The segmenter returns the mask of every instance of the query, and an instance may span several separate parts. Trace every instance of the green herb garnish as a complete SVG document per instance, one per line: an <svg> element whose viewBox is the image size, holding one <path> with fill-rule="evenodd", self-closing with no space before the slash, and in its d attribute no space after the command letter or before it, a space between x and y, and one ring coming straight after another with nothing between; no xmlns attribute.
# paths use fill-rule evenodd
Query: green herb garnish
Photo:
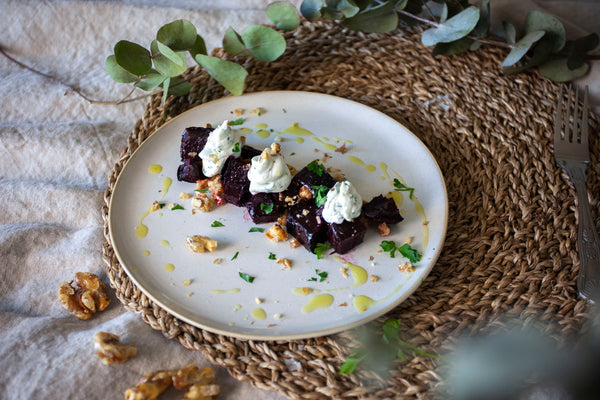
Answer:
<svg viewBox="0 0 600 400"><path fill-rule="evenodd" d="M255 232L264 232L264 228L256 227L251 227L249 231L250 233Z"/></svg>
<svg viewBox="0 0 600 400"><path fill-rule="evenodd" d="M211 227L223 227L224 225L224 224L216 220L211 224Z"/></svg>
<svg viewBox="0 0 600 400"><path fill-rule="evenodd" d="M342 374L348 374L353 373L357 366L367 357L368 353L366 349L362 348L358 348L353 350L351 354L347 357L344 363L340 366L339 373Z"/></svg>
<svg viewBox="0 0 600 400"><path fill-rule="evenodd" d="M308 164L307 167L308 170L318 175L318 176L322 176L322 175L325 170L325 169L324 165L319 163L318 160L314 160Z"/></svg>
<svg viewBox="0 0 600 400"><path fill-rule="evenodd" d="M260 210L265 212L265 214L269 214L273 211L274 207L274 205L273 204L269 204L261 203L260 206Z"/></svg>
<svg viewBox="0 0 600 400"><path fill-rule="evenodd" d="M241 272L239 272L239 276L244 280L249 283L252 283L254 281L255 277L249 275Z"/></svg>
<svg viewBox="0 0 600 400"><path fill-rule="evenodd" d="M171 208L171 210L184 210L184 207L179 204L174 204Z"/></svg>
<svg viewBox="0 0 600 400"><path fill-rule="evenodd" d="M277 258L275 254L271 252L270 251L268 258L268 259L272 260L276 260Z"/></svg>
<svg viewBox="0 0 600 400"><path fill-rule="evenodd" d="M310 281L319 282L323 282L328 276L328 273L324 271L320 271L317 269L315 269L315 274L316 272L317 277L313 277L307 280Z"/></svg>
<svg viewBox="0 0 600 400"><path fill-rule="evenodd" d="M232 150L232 152L240 152L240 143L238 142L236 142L233 147Z"/></svg>
<svg viewBox="0 0 600 400"><path fill-rule="evenodd" d="M231 261L235 260L238 256L239 255L239 251L237 251L233 256L231 259Z"/></svg>
<svg viewBox="0 0 600 400"><path fill-rule="evenodd" d="M206 193L208 192L208 188L202 188L204 189L199 189L193 190L196 192Z"/></svg>
<svg viewBox="0 0 600 400"><path fill-rule="evenodd" d="M229 125L231 126L242 125L244 120L244 119L240 117L240 118L237 119L232 121L229 121Z"/></svg>
<svg viewBox="0 0 600 400"><path fill-rule="evenodd" d="M395 190L400 192L404 191L408 191L409 193L409 198L414 201L414 190L416 189L408 187L401 182L396 178L394 178L393 183Z"/></svg>
<svg viewBox="0 0 600 400"><path fill-rule="evenodd" d="M390 253L390 258L395 258L396 251L400 252L401 255L409 259L410 262L414 264L420 261L421 255L407 243L406 243L399 247L396 245L394 241L385 241L385 240L380 243L380 247L381 247L383 251Z"/></svg>
<svg viewBox="0 0 600 400"><path fill-rule="evenodd" d="M315 254L317 255L317 259L321 259L323 257L323 253L332 247L327 243L318 243L315 248L314 253Z"/></svg>
<svg viewBox="0 0 600 400"><path fill-rule="evenodd" d="M315 190L314 197L316 205L319 207L325 204L327 199L327 194L329 190L328 186L320 185L318 186L311 186L311 188Z"/></svg>

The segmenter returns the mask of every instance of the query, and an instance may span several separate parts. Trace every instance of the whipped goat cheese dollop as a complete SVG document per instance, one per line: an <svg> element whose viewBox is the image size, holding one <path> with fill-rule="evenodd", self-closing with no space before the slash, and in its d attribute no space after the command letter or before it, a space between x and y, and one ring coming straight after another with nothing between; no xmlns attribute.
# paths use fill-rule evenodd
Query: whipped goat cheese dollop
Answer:
<svg viewBox="0 0 600 400"><path fill-rule="evenodd" d="M229 121L226 120L211 132L208 137L205 145L199 155L202 160L202 167L204 175L208 177L212 177L220 173L225 160L232 155L238 158L241 154L241 147L242 145L240 140L229 126Z"/></svg>
<svg viewBox="0 0 600 400"><path fill-rule="evenodd" d="M291 182L292 176L290 171L281 154L279 154L279 145L275 142L271 147L264 150L260 156L253 157L251 161L251 166L248 172L248 178L250 182L249 190L251 194L262 193L276 193L281 192L287 188Z"/></svg>
<svg viewBox="0 0 600 400"><path fill-rule="evenodd" d="M362 199L360 195L356 190L352 183L346 180L347 181L338 182L333 186L327 194L327 197L322 214L323 217L326 222L339 224L345 221L351 221L360 215L362 207Z"/></svg>

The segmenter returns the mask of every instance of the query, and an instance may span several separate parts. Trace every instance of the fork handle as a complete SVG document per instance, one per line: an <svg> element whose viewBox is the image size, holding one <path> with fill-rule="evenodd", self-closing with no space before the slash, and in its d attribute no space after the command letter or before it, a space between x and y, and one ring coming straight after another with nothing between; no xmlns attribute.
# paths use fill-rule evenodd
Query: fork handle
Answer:
<svg viewBox="0 0 600 400"><path fill-rule="evenodd" d="M584 170L583 175L583 179L574 179L574 184L578 200L578 244L580 260L580 269L577 281L577 285L580 295L584 298L593 303L600 304L600 240L592 216L589 203Z"/></svg>

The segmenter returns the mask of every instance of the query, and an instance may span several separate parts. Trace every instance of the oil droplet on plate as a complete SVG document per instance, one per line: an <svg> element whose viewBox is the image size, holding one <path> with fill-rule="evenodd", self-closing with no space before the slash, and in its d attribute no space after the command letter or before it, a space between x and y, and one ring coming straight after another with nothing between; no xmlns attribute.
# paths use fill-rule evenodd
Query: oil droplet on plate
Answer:
<svg viewBox="0 0 600 400"><path fill-rule="evenodd" d="M362 313L366 311L371 307L376 304L376 301L367 296L361 295L360 296L356 296L353 300L353 304L358 313Z"/></svg>
<svg viewBox="0 0 600 400"><path fill-rule="evenodd" d="M145 252L144 250L142 254L144 257L148 257L150 255L150 251L148 250L145 250Z"/></svg>
<svg viewBox="0 0 600 400"><path fill-rule="evenodd" d="M365 165L365 162L359 158L351 155L348 155L347 158L353 163L359 165Z"/></svg>
<svg viewBox="0 0 600 400"><path fill-rule="evenodd" d="M300 137L296 137L298 138L295 138L295 142L300 144L303 143L304 143L304 138Z"/></svg>
<svg viewBox="0 0 600 400"><path fill-rule="evenodd" d="M245 128L239 128L240 133L247 134L252 133L252 129L248 128L243 127Z"/></svg>
<svg viewBox="0 0 600 400"><path fill-rule="evenodd" d="M373 165L367 165L365 168L366 171L369 172L375 172L377 169L377 167Z"/></svg>
<svg viewBox="0 0 600 400"><path fill-rule="evenodd" d="M165 240L161 240L160 243L160 245L165 247L169 247L170 245L169 241Z"/></svg>
<svg viewBox="0 0 600 400"><path fill-rule="evenodd" d="M316 136L312 132L306 129L302 128L299 127L298 123L295 123L290 126L289 127L284 129L283 132L284 133L301 136Z"/></svg>
<svg viewBox="0 0 600 400"><path fill-rule="evenodd" d="M137 226L135 232L135 236L140 239L146 237L146 236L148 232L148 227L140 222Z"/></svg>
<svg viewBox="0 0 600 400"><path fill-rule="evenodd" d="M260 131L259 129L256 133L257 136L262 139L268 138L270 136L270 132L266 130L262 129Z"/></svg>
<svg viewBox="0 0 600 400"><path fill-rule="evenodd" d="M151 165L148 169L149 173L156 174L160 174L158 173L162 172L162 167L161 165L153 164L155 165Z"/></svg>
<svg viewBox="0 0 600 400"><path fill-rule="evenodd" d="M167 263L166 265L165 263L164 269L165 271L170 272L174 271L175 267L173 264L169 263Z"/></svg>
<svg viewBox="0 0 600 400"><path fill-rule="evenodd" d="M306 304L302 307L301 312L305 314L309 313L317 309L325 308L330 307L334 300L334 298L331 294L321 294L315 296Z"/></svg>
<svg viewBox="0 0 600 400"><path fill-rule="evenodd" d="M240 293L240 289L238 288L234 288L232 289L227 289L211 290L210 293L215 294L235 293ZM240 307L241 309L241 306Z"/></svg>
<svg viewBox="0 0 600 400"><path fill-rule="evenodd" d="M162 192L161 190L162 195L161 199L164 198L164 197L168 191L172 183L172 179L168 177L166 177L163 179L162 186Z"/></svg>
<svg viewBox="0 0 600 400"><path fill-rule="evenodd" d="M265 320L267 316L265 311L261 308L257 308L253 310L252 309L251 316L256 320Z"/></svg>
<svg viewBox="0 0 600 400"><path fill-rule="evenodd" d="M335 151L337 148L335 145L327 143L326 144L323 140L316 137L312 137L313 140L321 144L322 146L331 151Z"/></svg>
<svg viewBox="0 0 600 400"><path fill-rule="evenodd" d="M259 123L254 126L254 128L259 129L265 129L269 126L267 124L263 123Z"/></svg>

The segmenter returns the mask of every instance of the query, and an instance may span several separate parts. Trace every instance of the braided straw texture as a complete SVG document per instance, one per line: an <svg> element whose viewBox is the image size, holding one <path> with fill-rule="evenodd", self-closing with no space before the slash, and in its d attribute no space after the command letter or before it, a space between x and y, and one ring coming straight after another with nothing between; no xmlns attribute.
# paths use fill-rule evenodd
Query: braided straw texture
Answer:
<svg viewBox="0 0 600 400"><path fill-rule="evenodd" d="M452 349L459 336L505 327L507 319L518 318L524 325L541 325L545 333L563 342L589 330L589 307L578 297L575 284L579 263L576 247L576 206L574 189L564 172L553 162L552 131L558 85L531 73L505 77L499 67L506 54L503 50L485 47L477 51L448 57L432 55L431 48L422 47L418 29L379 35L356 33L329 22L305 23L287 35L288 49L278 61L266 64L252 60L232 58L218 48L213 55L243 63L249 73L246 92L273 90L298 90L328 93L363 103L389 115L415 133L430 148L444 174L449 195L449 226L443 252L428 278L415 293L385 317L371 323L375 330L387 318L402 318L404 339L425 351L440 354ZM275 390L292 399L334 399L433 398L442 384L440 362L426 356L412 355L406 360L395 362L388 377L359 369L354 374L341 375L336 371L357 343L356 332L345 332L332 336L292 341L252 341L217 335L181 322L155 304L134 285L120 265L111 246L107 223L108 207L116 178L133 151L165 122L160 97L154 96L130 135L128 143L109 178L104 207L105 232L104 255L111 284L126 309L136 311L151 326L190 349L200 350L213 363L227 368L234 377L264 390ZM194 106L229 94L197 66L187 72L193 87L189 96L167 98L166 107L167 120ZM587 174L592 213L600 223L600 142L594 134L590 143L592 164ZM591 132L598 132L598 117L591 115ZM289 371L285 360L295 360L301 368Z"/></svg>

